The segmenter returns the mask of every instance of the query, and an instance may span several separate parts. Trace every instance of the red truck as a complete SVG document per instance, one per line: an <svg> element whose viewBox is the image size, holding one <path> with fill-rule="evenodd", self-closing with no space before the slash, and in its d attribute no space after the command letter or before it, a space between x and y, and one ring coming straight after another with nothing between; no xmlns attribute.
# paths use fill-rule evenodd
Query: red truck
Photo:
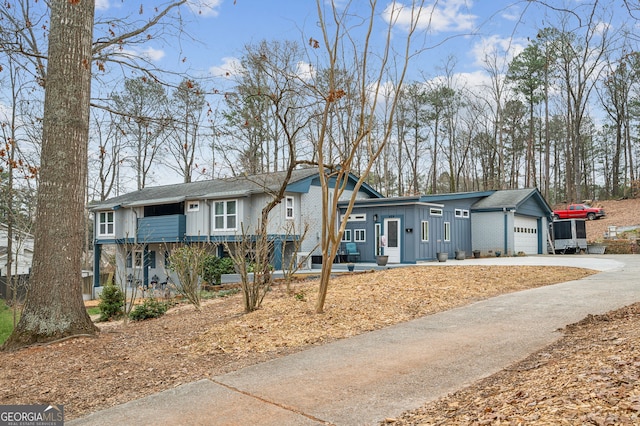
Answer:
<svg viewBox="0 0 640 426"><path fill-rule="evenodd" d="M562 219L583 218L590 220L598 219L605 216L605 209L592 207L587 204L569 204L565 210L553 210L553 216L554 220Z"/></svg>

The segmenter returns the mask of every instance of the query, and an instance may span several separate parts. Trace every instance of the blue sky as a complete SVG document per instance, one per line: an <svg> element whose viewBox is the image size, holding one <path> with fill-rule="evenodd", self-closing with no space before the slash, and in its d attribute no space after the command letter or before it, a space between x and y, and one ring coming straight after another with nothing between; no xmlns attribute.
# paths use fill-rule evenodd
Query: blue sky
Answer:
<svg viewBox="0 0 640 426"><path fill-rule="evenodd" d="M194 39L184 36L178 40L152 40L139 52L145 52L154 63L161 68L177 71L188 71L202 77L217 77L232 69L232 65L242 54L242 46L266 40L299 40L302 44L312 34L318 36L316 0L194 0L189 8L183 7L181 11L186 31ZM423 31L427 45L431 47L412 64L414 78L420 76L433 77L440 72L448 57L455 56L455 73L472 82L483 78L482 59L486 53L496 48L506 61L524 48L528 37L534 37L537 29L542 23L548 10L534 2L523 0L430 0L425 4L432 18L428 28ZM138 12L139 3L128 3L122 0L97 0L98 13L107 16L126 13L130 4L135 4L134 12ZM391 2L382 0L379 5L381 13ZM354 0L353 5L366 6L369 2Z"/></svg>

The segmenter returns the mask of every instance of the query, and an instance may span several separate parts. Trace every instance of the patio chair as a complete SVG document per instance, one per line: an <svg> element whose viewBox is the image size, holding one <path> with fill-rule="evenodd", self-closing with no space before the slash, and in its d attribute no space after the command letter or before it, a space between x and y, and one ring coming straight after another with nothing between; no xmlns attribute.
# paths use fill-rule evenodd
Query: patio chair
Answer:
<svg viewBox="0 0 640 426"><path fill-rule="evenodd" d="M356 243L350 242L351 243L346 243L345 247L346 251L346 261L350 263L359 260L360 254L357 248Z"/></svg>

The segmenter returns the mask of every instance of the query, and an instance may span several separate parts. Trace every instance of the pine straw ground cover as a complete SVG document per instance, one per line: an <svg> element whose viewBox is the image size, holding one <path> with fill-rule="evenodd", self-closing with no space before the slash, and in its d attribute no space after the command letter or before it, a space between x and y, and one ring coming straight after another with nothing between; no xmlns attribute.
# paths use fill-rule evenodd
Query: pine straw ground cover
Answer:
<svg viewBox="0 0 640 426"><path fill-rule="evenodd" d="M200 379L221 374L328 342L463 305L499 294L581 278L594 273L585 269L553 267L416 266L375 272L350 274L332 279L324 314L314 314L317 281L295 283L289 293L284 285L277 285L268 295L261 310L244 315L241 295L207 301L200 313L185 304L172 309L163 318L135 323L100 323L102 331L97 338L78 338L17 351L0 353L0 404L64 404L69 419ZM534 390L525 390L517 398L526 399ZM479 394L470 399L487 397Z"/></svg>
<svg viewBox="0 0 640 426"><path fill-rule="evenodd" d="M428 403L419 409L405 413L398 419L389 419L383 424L397 426L420 425L640 425L640 302L603 315L590 316L580 322L565 328L565 336L555 343L508 368L444 398Z"/></svg>

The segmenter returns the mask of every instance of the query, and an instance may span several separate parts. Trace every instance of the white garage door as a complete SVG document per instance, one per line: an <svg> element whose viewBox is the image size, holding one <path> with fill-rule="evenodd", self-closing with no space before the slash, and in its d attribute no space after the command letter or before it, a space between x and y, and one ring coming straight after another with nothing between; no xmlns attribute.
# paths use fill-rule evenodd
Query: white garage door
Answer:
<svg viewBox="0 0 640 426"><path fill-rule="evenodd" d="M515 215L514 220L514 243L515 249L514 251L516 254L522 252L526 254L538 254L538 243L539 235L537 218L524 217Z"/></svg>

